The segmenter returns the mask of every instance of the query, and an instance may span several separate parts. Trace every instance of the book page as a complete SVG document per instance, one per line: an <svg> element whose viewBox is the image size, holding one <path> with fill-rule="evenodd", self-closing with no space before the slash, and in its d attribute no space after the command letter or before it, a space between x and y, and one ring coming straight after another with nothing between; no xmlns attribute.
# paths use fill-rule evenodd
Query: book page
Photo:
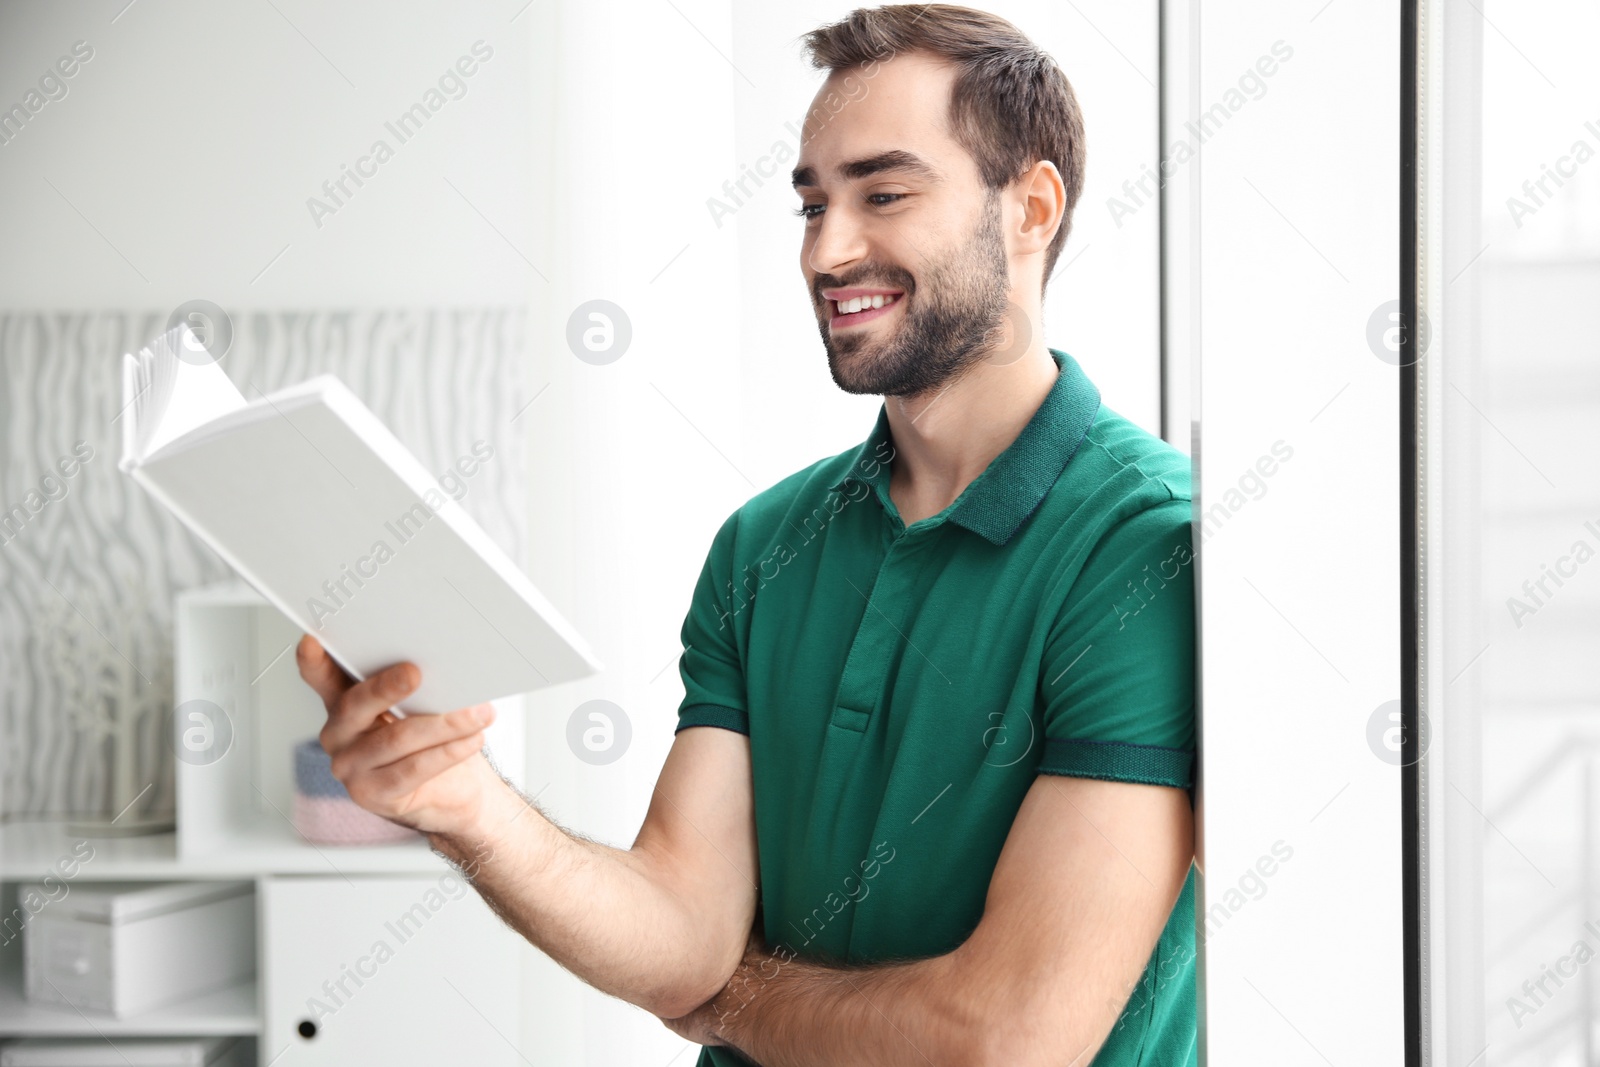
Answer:
<svg viewBox="0 0 1600 1067"><path fill-rule="evenodd" d="M131 433L131 453L125 455L125 463L136 463L183 434L247 405L244 397L186 324L181 324L160 337L135 357L136 365L125 369L124 387L137 390L132 397L125 396L124 403L133 405L126 417L134 421L131 431L125 431L125 450Z"/></svg>

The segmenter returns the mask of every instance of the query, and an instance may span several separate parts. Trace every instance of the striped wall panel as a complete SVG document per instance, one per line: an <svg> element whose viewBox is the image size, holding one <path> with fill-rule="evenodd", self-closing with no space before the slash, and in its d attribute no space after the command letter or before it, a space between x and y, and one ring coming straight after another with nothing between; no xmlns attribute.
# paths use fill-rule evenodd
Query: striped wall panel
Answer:
<svg viewBox="0 0 1600 1067"><path fill-rule="evenodd" d="M135 746L138 781L155 783L135 810L157 816L173 810L171 605L178 590L230 577L229 569L120 472L120 355L146 344L165 328L166 312L0 312L0 818L113 815L128 801L110 796L113 735ZM258 311L234 315L234 341L222 365L249 399L319 373L335 373L359 395L432 472L441 473L481 441L494 447L494 455L472 478L462 504L496 541L520 560L525 536L523 436L515 417L528 398L524 384L526 313L521 307L373 310Z"/></svg>

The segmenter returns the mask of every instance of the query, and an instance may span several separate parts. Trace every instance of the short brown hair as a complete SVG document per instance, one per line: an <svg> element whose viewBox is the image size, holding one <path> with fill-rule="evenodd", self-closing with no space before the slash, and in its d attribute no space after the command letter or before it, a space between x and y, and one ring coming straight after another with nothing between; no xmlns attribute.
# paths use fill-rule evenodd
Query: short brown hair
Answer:
<svg viewBox="0 0 1600 1067"><path fill-rule="evenodd" d="M883 62L902 52L923 52L951 61L958 67L948 107L952 137L975 159L983 182L992 193L1007 186L1038 160L1049 160L1059 169L1065 189L1065 210L1062 222L1046 253L1041 290L1046 286L1069 233L1072 212L1082 190L1085 165L1084 127L1081 112L1069 82L1052 57L1008 21L994 14L960 6L934 3L858 8L840 21L806 33L802 39L813 66L830 73Z"/></svg>

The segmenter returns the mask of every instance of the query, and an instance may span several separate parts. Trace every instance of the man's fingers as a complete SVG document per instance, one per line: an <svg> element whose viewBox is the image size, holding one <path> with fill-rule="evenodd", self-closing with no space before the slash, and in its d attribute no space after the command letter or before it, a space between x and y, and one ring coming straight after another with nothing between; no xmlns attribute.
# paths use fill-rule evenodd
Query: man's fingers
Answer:
<svg viewBox="0 0 1600 1067"><path fill-rule="evenodd" d="M331 754L337 754L373 725L381 714L416 689L420 682L420 671L411 663L401 663L375 673L363 681L350 687L328 711L328 720L321 733L322 746Z"/></svg>
<svg viewBox="0 0 1600 1067"><path fill-rule="evenodd" d="M426 782L478 753L484 745L484 735L480 731L412 754L395 762L367 771L358 786L361 795L358 802L365 805L404 796L412 792Z"/></svg>
<svg viewBox="0 0 1600 1067"><path fill-rule="evenodd" d="M323 700L326 707L332 708L337 701L354 683L328 654L317 639L308 633L300 639L296 649L296 660L300 675Z"/></svg>
<svg viewBox="0 0 1600 1067"><path fill-rule="evenodd" d="M494 719L493 705L483 704L442 715L420 715L392 721L378 729L369 730L340 750L332 762L333 775L342 781L373 768L383 767L421 751L478 733Z"/></svg>

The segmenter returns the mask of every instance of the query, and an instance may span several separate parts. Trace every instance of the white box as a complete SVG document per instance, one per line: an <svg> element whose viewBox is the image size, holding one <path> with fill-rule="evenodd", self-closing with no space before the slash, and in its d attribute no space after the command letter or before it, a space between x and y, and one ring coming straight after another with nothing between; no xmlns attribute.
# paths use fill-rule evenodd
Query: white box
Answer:
<svg viewBox="0 0 1600 1067"><path fill-rule="evenodd" d="M50 902L28 921L23 934L25 994L30 1002L109 1013L120 1018L240 981L254 974L256 953L253 882L191 882L187 883L103 883L74 885L66 896L53 901L51 888L24 884L18 887L19 896L31 892Z"/></svg>
<svg viewBox="0 0 1600 1067"><path fill-rule="evenodd" d="M52 1039L26 1039L10 1042L0 1048L0 1067L245 1067L252 1042L248 1039L235 1037L164 1038L119 1038L114 1039L74 1040Z"/></svg>

